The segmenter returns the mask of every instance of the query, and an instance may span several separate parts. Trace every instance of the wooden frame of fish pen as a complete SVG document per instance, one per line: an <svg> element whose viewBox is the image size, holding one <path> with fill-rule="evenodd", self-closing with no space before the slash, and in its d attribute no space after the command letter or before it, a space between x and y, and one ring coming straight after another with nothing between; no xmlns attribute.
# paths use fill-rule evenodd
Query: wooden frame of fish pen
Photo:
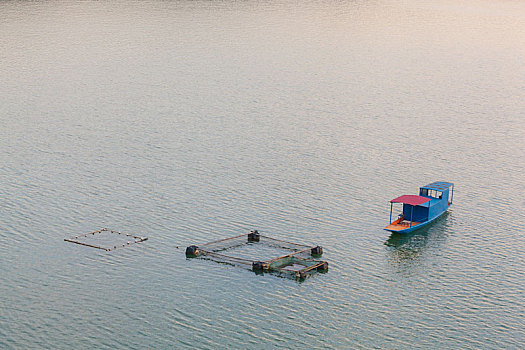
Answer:
<svg viewBox="0 0 525 350"><path fill-rule="evenodd" d="M135 236L130 234L123 233L119 231L110 230L106 228L102 228L104 229L94 231L81 235L75 236L71 238L65 238L64 241L86 246L99 249L106 251L110 251L133 244L143 242L149 239L146 237ZM124 244L120 244L104 245L100 245L83 242L79 239L90 237L88 236L93 236L97 234L101 234L104 233L108 233L120 235L134 239L131 241L126 240Z"/></svg>
<svg viewBox="0 0 525 350"><path fill-rule="evenodd" d="M310 273L316 271L327 271L329 264L325 261L311 259L311 257L318 257L322 255L323 251L322 247L318 246L311 246L277 239L262 235L256 230L249 233L210 242L198 246L194 245L187 247L185 255L189 258L200 257L231 264L246 267L257 273L268 272L276 272L280 274L291 276L301 279L305 278ZM253 253L259 253L262 247L272 247L276 249L288 251L289 253L275 257L254 258L253 256L246 256L229 254L226 251L249 246L253 247Z"/></svg>

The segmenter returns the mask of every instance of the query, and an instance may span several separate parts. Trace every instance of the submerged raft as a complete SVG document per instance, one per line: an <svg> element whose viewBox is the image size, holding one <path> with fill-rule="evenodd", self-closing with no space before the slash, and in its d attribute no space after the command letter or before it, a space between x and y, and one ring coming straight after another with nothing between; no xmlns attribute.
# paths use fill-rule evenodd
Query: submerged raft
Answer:
<svg viewBox="0 0 525 350"><path fill-rule="evenodd" d="M69 238L65 238L64 241L81 245L106 251L111 251L119 248L146 241L148 238L129 234L103 228L103 229L76 236Z"/></svg>
<svg viewBox="0 0 525 350"><path fill-rule="evenodd" d="M314 259L321 256L323 252L322 246L310 246L298 243L290 242L277 239L262 235L257 230L253 230L248 233L203 244L199 246L193 245L186 248L186 256L189 258L199 257L232 264L248 268L257 273L272 272L301 279L305 279L308 275L317 271L323 272L328 270L328 262Z"/></svg>

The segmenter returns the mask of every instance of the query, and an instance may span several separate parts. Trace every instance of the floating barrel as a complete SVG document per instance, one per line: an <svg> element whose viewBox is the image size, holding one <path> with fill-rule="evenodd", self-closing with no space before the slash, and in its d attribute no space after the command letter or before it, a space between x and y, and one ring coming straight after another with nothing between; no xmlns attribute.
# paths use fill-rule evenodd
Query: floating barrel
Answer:
<svg viewBox="0 0 525 350"><path fill-rule="evenodd" d="M322 264L317 267L317 271L323 272L328 270L328 262L323 262Z"/></svg>
<svg viewBox="0 0 525 350"><path fill-rule="evenodd" d="M301 279L301 280L306 278L306 272L302 271L297 271L296 273L296 277L300 279Z"/></svg>
<svg viewBox="0 0 525 350"><path fill-rule="evenodd" d="M319 256L323 254L323 248L321 246L318 246L311 248L311 255L315 256Z"/></svg>
<svg viewBox="0 0 525 350"><path fill-rule="evenodd" d="M255 271L259 271L259 272L264 270L264 263L259 261L254 261L252 264L252 270Z"/></svg>
<svg viewBox="0 0 525 350"><path fill-rule="evenodd" d="M248 235L248 242L259 242L260 240L260 235L258 231L256 230L252 230Z"/></svg>
<svg viewBox="0 0 525 350"><path fill-rule="evenodd" d="M193 245L186 248L186 256L189 257L194 257L198 256L199 252L199 250L197 246Z"/></svg>

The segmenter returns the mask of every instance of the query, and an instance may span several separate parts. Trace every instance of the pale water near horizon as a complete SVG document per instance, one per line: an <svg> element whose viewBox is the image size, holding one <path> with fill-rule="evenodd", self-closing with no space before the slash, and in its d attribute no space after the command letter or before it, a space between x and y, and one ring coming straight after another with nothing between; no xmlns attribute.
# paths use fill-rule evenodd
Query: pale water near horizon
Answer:
<svg viewBox="0 0 525 350"><path fill-rule="evenodd" d="M2 1L0 5L0 346L7 349L247 349L303 348L362 349L518 349L525 341L524 236L525 56L525 3L521 1L409 1L380 0L323 2L153 1L74 2L70 1ZM272 237L323 246L330 270L301 282L204 260L185 258L184 247L243 233L253 229ZM455 184L454 204L447 214L429 227L403 237L382 230L389 220L389 200L401 194L416 194L418 186L434 181L449 181ZM63 239L105 227L150 238L146 241L109 253L68 243Z"/></svg>

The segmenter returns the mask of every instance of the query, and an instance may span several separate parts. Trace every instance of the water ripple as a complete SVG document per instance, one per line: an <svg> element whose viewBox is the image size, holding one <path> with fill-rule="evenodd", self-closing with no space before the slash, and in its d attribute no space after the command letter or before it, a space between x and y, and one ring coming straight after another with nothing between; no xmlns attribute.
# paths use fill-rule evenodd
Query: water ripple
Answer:
<svg viewBox="0 0 525 350"><path fill-rule="evenodd" d="M291 3L173 2L50 3L44 2L0 2L2 34L0 101L0 289L0 348L334 348L519 348L523 340L523 199L521 195L523 166L523 56L522 3L386 2ZM301 282L202 259L186 259L184 248L254 230L276 238L323 246L330 270ZM383 230L389 215L389 198L415 192L420 184L443 179L456 183L454 203L448 214L428 227L407 235L393 235ZM68 243L63 239L105 227L148 237L148 241L107 252Z"/></svg>

